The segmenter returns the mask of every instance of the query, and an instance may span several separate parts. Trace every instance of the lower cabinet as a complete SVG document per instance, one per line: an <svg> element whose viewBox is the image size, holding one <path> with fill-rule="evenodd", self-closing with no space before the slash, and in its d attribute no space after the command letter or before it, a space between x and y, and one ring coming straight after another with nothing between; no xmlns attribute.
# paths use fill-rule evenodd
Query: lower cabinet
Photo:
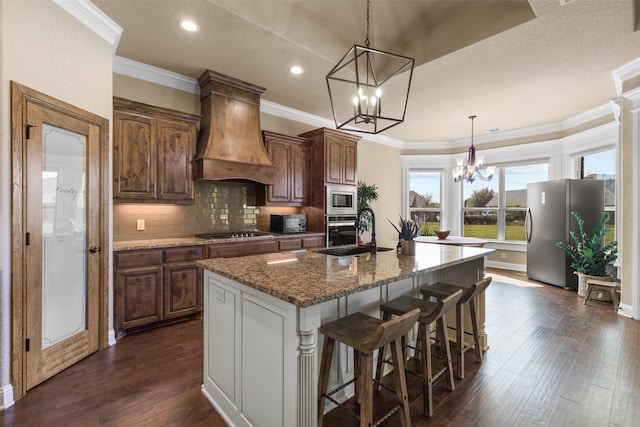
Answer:
<svg viewBox="0 0 640 427"><path fill-rule="evenodd" d="M202 259L203 251L202 245L186 247L118 252L114 253L115 277L114 312L114 327L117 339L123 336L129 331L143 329L190 316L199 316L202 310L202 269L195 264L196 260Z"/></svg>
<svg viewBox="0 0 640 427"><path fill-rule="evenodd" d="M203 393L225 417L229 425L242 426L294 426L299 424L296 414L298 394L298 361L297 357L298 341L296 324L297 311L295 306L205 270L205 301L204 370Z"/></svg>
<svg viewBox="0 0 640 427"><path fill-rule="evenodd" d="M131 332L141 330L184 319L201 315L203 304L203 270L194 262L204 258L231 257L324 247L324 234L290 236L259 240L214 244L114 252L115 285L114 296L114 328L117 339Z"/></svg>
<svg viewBox="0 0 640 427"><path fill-rule="evenodd" d="M278 251L289 251L294 250L305 249L320 248L325 246L325 240L324 235L315 235L311 236L306 236L286 237L282 237L278 238Z"/></svg>

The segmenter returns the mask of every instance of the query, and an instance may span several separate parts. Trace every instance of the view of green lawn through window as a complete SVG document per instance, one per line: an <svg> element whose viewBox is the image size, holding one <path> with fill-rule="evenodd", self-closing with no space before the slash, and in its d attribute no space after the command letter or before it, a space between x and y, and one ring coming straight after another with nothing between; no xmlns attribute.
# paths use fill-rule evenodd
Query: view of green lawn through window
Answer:
<svg viewBox="0 0 640 427"><path fill-rule="evenodd" d="M527 205L527 184L548 180L548 163L534 163L503 166L497 168L492 181L483 181L477 178L473 183L463 182L463 236L510 241L526 241L525 220ZM423 225L420 231L421 235L434 235L433 231L440 229L441 209L441 183L442 175L441 171L413 170L409 172L409 215L414 221ZM607 243L615 239L615 149L585 155L579 158L582 179L602 179L605 183L605 209L610 214L606 238Z"/></svg>

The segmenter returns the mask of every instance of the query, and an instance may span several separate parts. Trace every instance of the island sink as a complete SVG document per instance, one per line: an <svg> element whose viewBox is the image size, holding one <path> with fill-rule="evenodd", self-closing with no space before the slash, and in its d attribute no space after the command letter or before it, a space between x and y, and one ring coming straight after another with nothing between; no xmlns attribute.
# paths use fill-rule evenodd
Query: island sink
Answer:
<svg viewBox="0 0 640 427"><path fill-rule="evenodd" d="M357 255L371 252L370 248L366 246L359 246L357 247L350 246L346 247L335 247L327 249L315 250L315 252L328 255L337 256L346 256ZM394 250L391 248L381 247L377 247L377 252Z"/></svg>

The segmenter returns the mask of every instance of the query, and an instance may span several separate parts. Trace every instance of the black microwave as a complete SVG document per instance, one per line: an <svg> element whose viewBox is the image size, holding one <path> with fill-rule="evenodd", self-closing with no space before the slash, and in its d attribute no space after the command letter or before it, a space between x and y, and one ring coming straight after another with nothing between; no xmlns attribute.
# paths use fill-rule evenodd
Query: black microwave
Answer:
<svg viewBox="0 0 640 427"><path fill-rule="evenodd" d="M281 233L302 233L307 231L307 216L300 214L291 214L287 215L270 215L270 232Z"/></svg>

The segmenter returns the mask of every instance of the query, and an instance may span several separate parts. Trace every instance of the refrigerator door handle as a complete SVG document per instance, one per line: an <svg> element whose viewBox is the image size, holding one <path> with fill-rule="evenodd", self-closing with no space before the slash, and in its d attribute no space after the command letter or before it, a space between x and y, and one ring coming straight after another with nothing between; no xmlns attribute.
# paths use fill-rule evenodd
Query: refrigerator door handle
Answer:
<svg viewBox="0 0 640 427"><path fill-rule="evenodd" d="M531 210L532 209L528 208L526 213L525 220L525 233L527 242L529 243L531 242L532 228L532 219Z"/></svg>

